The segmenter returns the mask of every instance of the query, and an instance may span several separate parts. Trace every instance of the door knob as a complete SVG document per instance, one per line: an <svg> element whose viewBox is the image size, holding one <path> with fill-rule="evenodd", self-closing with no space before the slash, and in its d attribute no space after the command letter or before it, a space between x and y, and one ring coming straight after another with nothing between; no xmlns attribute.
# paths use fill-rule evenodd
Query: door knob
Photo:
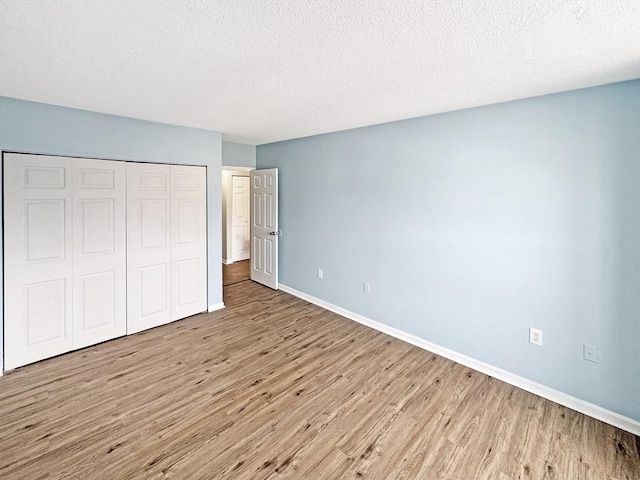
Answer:
<svg viewBox="0 0 640 480"><path fill-rule="evenodd" d="M276 230L278 231L270 232L269 235L276 236L282 236L282 231L280 230Z"/></svg>

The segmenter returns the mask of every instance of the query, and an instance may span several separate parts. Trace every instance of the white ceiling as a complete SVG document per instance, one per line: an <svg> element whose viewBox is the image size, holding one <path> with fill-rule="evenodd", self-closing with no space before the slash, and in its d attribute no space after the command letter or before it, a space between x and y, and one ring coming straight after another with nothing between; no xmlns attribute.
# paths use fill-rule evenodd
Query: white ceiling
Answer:
<svg viewBox="0 0 640 480"><path fill-rule="evenodd" d="M225 140L257 144L397 120L640 77L640 0L529 0L454 0L434 1L386 0L188 0L103 0L53 1L0 0L0 95L223 132Z"/></svg>

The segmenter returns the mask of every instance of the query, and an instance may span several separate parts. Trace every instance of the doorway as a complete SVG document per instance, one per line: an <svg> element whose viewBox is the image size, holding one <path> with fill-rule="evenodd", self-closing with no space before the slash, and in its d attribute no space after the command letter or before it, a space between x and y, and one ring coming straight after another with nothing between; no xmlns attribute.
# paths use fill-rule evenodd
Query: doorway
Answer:
<svg viewBox="0 0 640 480"><path fill-rule="evenodd" d="M233 167L222 169L222 192L223 276L223 288L232 277L234 283L250 279L273 289L278 290L278 250L279 238L282 234L278 221L278 168L256 170L252 167L241 170ZM240 262L246 262L243 267L228 268Z"/></svg>
<svg viewBox="0 0 640 480"><path fill-rule="evenodd" d="M222 257L223 271L223 287L250 279L250 257L251 253L250 242L250 173L253 168L233 167L222 168L222 237L223 253Z"/></svg>

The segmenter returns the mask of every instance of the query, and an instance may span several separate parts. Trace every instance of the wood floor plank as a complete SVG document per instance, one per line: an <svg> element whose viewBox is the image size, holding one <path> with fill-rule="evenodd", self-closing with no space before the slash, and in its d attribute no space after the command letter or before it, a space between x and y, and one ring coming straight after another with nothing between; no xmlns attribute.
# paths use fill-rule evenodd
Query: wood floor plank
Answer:
<svg viewBox="0 0 640 480"><path fill-rule="evenodd" d="M250 276L250 260L246 260L242 261L238 261L228 265L223 263L223 285L226 286L244 281L249 280Z"/></svg>
<svg viewBox="0 0 640 480"><path fill-rule="evenodd" d="M247 263L238 262L225 292L225 310L191 318L24 367L0 379L0 478L7 479L252 479L480 479L640 479L640 457L635 436L365 327L282 292L270 290L247 280Z"/></svg>

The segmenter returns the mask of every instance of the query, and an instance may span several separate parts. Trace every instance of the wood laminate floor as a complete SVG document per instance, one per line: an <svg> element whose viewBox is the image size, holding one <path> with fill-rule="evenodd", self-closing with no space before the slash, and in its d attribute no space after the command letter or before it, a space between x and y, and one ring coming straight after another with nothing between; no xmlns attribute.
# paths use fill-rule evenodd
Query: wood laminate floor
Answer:
<svg viewBox="0 0 640 480"><path fill-rule="evenodd" d="M223 286L226 286L245 281L250 279L250 260L245 260L243 261L235 262L228 265L224 264L222 265L223 273Z"/></svg>
<svg viewBox="0 0 640 480"><path fill-rule="evenodd" d="M0 477L4 479L246 479L556 479L639 480L640 466L635 436L380 333L291 296L247 281L225 287L225 310L201 315L24 367L0 379Z"/></svg>

